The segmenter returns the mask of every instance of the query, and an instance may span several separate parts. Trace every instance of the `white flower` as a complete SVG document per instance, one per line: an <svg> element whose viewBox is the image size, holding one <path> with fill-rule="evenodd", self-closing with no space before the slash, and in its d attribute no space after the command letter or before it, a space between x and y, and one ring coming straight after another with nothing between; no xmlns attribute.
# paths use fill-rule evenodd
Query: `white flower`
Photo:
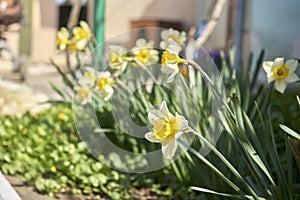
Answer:
<svg viewBox="0 0 300 200"><path fill-rule="evenodd" d="M92 32L89 26L86 22L82 21L79 22L80 26L78 27L74 27L72 30L74 36L73 39L74 44L76 48L74 49L74 47L70 49L76 50L84 50L90 40L91 40L92 36Z"/></svg>
<svg viewBox="0 0 300 200"><path fill-rule="evenodd" d="M126 60L125 55L127 52L126 48L123 47L118 45L113 45L109 46L110 51L109 60L109 64L110 68L114 69L115 71L115 75L117 75L123 72L125 69L127 65L127 61Z"/></svg>
<svg viewBox="0 0 300 200"><path fill-rule="evenodd" d="M74 89L76 93L76 98L80 100L81 104L84 105L91 102L92 100L92 96L93 94L91 88L87 86L75 86Z"/></svg>
<svg viewBox="0 0 300 200"><path fill-rule="evenodd" d="M163 41L161 41L160 46L163 49L167 49L167 47L171 44L172 40L174 42L181 48L183 47L186 40L186 34L183 30L181 33L178 31L173 29L169 29L167 30L163 30L161 33L161 37Z"/></svg>
<svg viewBox="0 0 300 200"><path fill-rule="evenodd" d="M132 51L136 58L138 62L142 62L140 63L145 64L157 63L158 59L159 59L158 54L160 53L156 50L152 48L154 48L154 42L152 41L147 42L145 39L141 38L136 41L136 45L132 50Z"/></svg>
<svg viewBox="0 0 300 200"><path fill-rule="evenodd" d="M164 156L168 159L172 159L172 158L175 154L178 145L176 141L182 134L184 131L188 129L188 121L182 116L177 113L174 117L169 111L164 100L161 105L159 110L153 110L148 113L148 118L150 122L154 125L152 131L145 134L145 138L151 142L160 143L162 144L162 152Z"/></svg>
<svg viewBox="0 0 300 200"><path fill-rule="evenodd" d="M164 51L163 52L161 63L162 64L161 71L164 73L170 74L170 75L167 80L167 82L172 82L175 76L179 71L178 63L186 63L186 60L183 59L178 56L180 55L178 55L181 49L180 48L177 44L173 43Z"/></svg>
<svg viewBox="0 0 300 200"><path fill-rule="evenodd" d="M97 79L96 87L100 94L104 96L104 100L107 101L110 99L114 92L113 85L114 87L114 80L113 80L110 72L106 71L104 72L99 72Z"/></svg>
<svg viewBox="0 0 300 200"><path fill-rule="evenodd" d="M284 62L284 58L277 58L273 61L269 61L263 62L263 67L265 71L267 74L268 83L275 81L275 89L282 93L284 92L286 88L288 83L292 83L297 81L300 79L299 78L294 72L296 69L298 65L298 61L293 59L288 60L285 64Z"/></svg>
<svg viewBox="0 0 300 200"><path fill-rule="evenodd" d="M90 67L84 67L84 70L83 75L80 79L79 77L78 83L81 85L85 85L91 87L95 85L96 77L97 79L96 74L96 72L94 68Z"/></svg>

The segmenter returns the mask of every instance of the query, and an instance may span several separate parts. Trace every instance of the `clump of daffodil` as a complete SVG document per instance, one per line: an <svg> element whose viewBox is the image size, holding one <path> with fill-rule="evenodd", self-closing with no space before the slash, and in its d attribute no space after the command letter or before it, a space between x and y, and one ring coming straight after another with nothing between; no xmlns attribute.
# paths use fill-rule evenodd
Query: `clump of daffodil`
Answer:
<svg viewBox="0 0 300 200"><path fill-rule="evenodd" d="M162 144L162 152L164 156L168 159L172 159L175 154L178 145L176 141L184 132L188 130L188 121L182 116L177 113L175 116L170 113L168 109L165 101L163 101L161 105L159 110L153 110L148 113L148 118L150 122L153 126L152 132L145 133L145 137L148 141Z"/></svg>
<svg viewBox="0 0 300 200"><path fill-rule="evenodd" d="M82 86L80 85L74 87L75 93L76 98L79 100L80 100L81 104L84 105L88 103L91 103L92 101L93 92L91 88L85 85Z"/></svg>
<svg viewBox="0 0 300 200"><path fill-rule="evenodd" d="M73 35L73 39L76 45L76 49L79 50L83 50L91 39L92 38L92 34L91 30L89 26L86 22L82 21L79 22L80 26L76 27L75 26L72 30L74 37Z"/></svg>
<svg viewBox="0 0 300 200"><path fill-rule="evenodd" d="M147 42L144 38L141 38L137 40L135 46L132 50L132 54L133 53L135 57L135 61L144 65L156 63L159 59L158 55L159 53L158 51L154 49L154 42L152 41Z"/></svg>
<svg viewBox="0 0 300 200"><path fill-rule="evenodd" d="M109 47L110 52L109 57L109 67L114 70L114 74L117 75L121 73L125 70L127 65L127 61L126 57L127 49L119 45L112 45L110 46Z"/></svg>
<svg viewBox="0 0 300 200"><path fill-rule="evenodd" d="M113 87L115 83L112 77L110 72L106 71L102 72L99 72L98 75L96 82L96 88L99 93L99 94L103 96L105 101L108 101L111 97L113 95L114 91Z"/></svg>
<svg viewBox="0 0 300 200"><path fill-rule="evenodd" d="M69 35L70 35L68 30L66 28L62 27L57 33L56 44L58 48L58 49L62 51L66 49L69 43Z"/></svg>
<svg viewBox="0 0 300 200"><path fill-rule="evenodd" d="M299 77L294 73L298 65L298 61L294 59L291 59L284 63L284 58L277 58L273 61L269 61L263 62L263 67L267 75L268 83L275 82L275 89L281 93L283 93L284 92L286 88L288 83L292 83L298 81Z"/></svg>
<svg viewBox="0 0 300 200"><path fill-rule="evenodd" d="M178 64L182 63L186 64L188 62L184 59L179 57L179 53L181 50L181 48L175 43L171 43L167 48L165 51L163 51L161 62L162 68L161 66L161 71L164 73L170 74L170 75L167 80L167 82L172 82L175 76L179 71L179 67Z"/></svg>
<svg viewBox="0 0 300 200"><path fill-rule="evenodd" d="M163 30L161 33L161 37L163 41L161 41L160 46L163 49L165 49L174 42L181 48L184 46L186 39L186 33L184 31L180 32L171 28L167 30Z"/></svg>

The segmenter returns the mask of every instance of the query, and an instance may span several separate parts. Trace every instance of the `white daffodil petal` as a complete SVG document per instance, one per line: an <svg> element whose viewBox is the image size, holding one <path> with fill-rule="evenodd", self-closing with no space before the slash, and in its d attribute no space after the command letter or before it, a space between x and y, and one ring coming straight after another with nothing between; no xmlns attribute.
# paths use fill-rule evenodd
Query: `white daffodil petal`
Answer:
<svg viewBox="0 0 300 200"><path fill-rule="evenodd" d="M177 149L177 144L175 138L171 140L170 141L170 142L165 145L162 145L162 152L165 158L166 157L168 159L172 159L174 156Z"/></svg>
<svg viewBox="0 0 300 200"><path fill-rule="evenodd" d="M294 59L292 59L288 60L285 64L288 68L289 66L290 71L293 72L295 71L298 65L298 61Z"/></svg>
<svg viewBox="0 0 300 200"><path fill-rule="evenodd" d="M168 77L167 82L168 83L174 82L173 81L175 76L179 71L179 70L174 72Z"/></svg>
<svg viewBox="0 0 300 200"><path fill-rule="evenodd" d="M275 78L273 74L274 73L270 74L267 75L268 83L270 83L275 80Z"/></svg>
<svg viewBox="0 0 300 200"><path fill-rule="evenodd" d="M281 93L283 93L285 90L287 86L287 84L283 81L276 81L275 84L275 89Z"/></svg>
<svg viewBox="0 0 300 200"><path fill-rule="evenodd" d="M179 71L178 66L175 64L169 64L162 66L161 69L162 72L168 74L173 73L177 71Z"/></svg>
<svg viewBox="0 0 300 200"><path fill-rule="evenodd" d="M273 61L267 61L263 62L263 68L267 74L271 73L271 68L273 64Z"/></svg>
<svg viewBox="0 0 300 200"><path fill-rule="evenodd" d="M292 72L293 73L288 74L290 75L284 80L288 83L291 83L295 82L299 80L299 78L296 74Z"/></svg>
<svg viewBox="0 0 300 200"><path fill-rule="evenodd" d="M160 110L153 110L148 113L148 118L151 124L154 124L154 122L160 119L162 119L166 120L166 118L162 113Z"/></svg>
<svg viewBox="0 0 300 200"><path fill-rule="evenodd" d="M176 118L178 121L179 128L180 130L184 130L188 128L188 122L184 117L180 115L176 112Z"/></svg>
<svg viewBox="0 0 300 200"><path fill-rule="evenodd" d="M160 110L162 114L168 118L172 117L172 116L168 109L165 101L163 101L160 107Z"/></svg>
<svg viewBox="0 0 300 200"><path fill-rule="evenodd" d="M145 135L145 137L148 141L156 143L160 143L163 141L158 139L157 139L154 134L153 132L147 132Z"/></svg>
<svg viewBox="0 0 300 200"><path fill-rule="evenodd" d="M276 58L274 61L272 68L272 71L274 67L279 66L284 64L284 58Z"/></svg>
<svg viewBox="0 0 300 200"><path fill-rule="evenodd" d="M170 41L170 45L168 46L166 50L171 53L177 55L178 55L181 50L181 48L175 41L171 39Z"/></svg>

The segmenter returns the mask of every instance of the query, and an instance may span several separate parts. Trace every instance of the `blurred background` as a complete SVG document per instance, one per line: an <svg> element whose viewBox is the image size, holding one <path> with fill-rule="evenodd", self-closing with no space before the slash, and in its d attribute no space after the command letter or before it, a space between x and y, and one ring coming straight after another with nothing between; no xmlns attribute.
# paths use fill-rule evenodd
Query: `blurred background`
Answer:
<svg viewBox="0 0 300 200"><path fill-rule="evenodd" d="M59 28L67 25L72 8L76 3L81 2L81 8L79 18L81 20L86 20L89 24L97 33L98 43L102 40L106 40L125 31L135 28L149 26L174 27L188 32L193 28L198 29L210 16L217 0L187 0L183 1L179 0L77 0L22 0L24 19L21 24L20 31L4 33L8 42L14 51L20 54L26 54L31 61L46 62L56 54L56 33ZM289 0L285 1L275 0L264 0L260 1L246 0L232 0L226 1L222 9L222 13L213 32L203 46L209 51L226 50L234 45L238 36L236 29L240 29L242 24L242 47L244 59L252 51L256 51L262 48L266 49L266 59L272 59L278 56L293 57L299 57L300 53L300 29L299 22L300 14L298 9L300 6L300 1L296 0ZM242 23L237 21L242 19Z"/></svg>

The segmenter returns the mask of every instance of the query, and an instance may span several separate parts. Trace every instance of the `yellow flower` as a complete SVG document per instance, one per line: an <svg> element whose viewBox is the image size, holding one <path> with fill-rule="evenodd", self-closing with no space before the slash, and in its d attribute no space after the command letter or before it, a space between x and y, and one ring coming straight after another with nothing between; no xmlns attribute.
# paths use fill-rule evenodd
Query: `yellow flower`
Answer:
<svg viewBox="0 0 300 200"><path fill-rule="evenodd" d="M285 64L284 62L284 58L277 58L273 61L269 61L263 62L263 67L267 75L268 83L275 81L275 89L281 93L283 93L284 92L286 88L288 83L292 83L297 81L300 79L299 78L294 72L296 69L298 65L298 61L293 59L288 60Z"/></svg>
<svg viewBox="0 0 300 200"><path fill-rule="evenodd" d="M25 135L28 133L28 129L26 128L22 130L22 134Z"/></svg>
<svg viewBox="0 0 300 200"><path fill-rule="evenodd" d="M55 166L52 166L50 170L52 171L50 172L56 173L57 170Z"/></svg>
<svg viewBox="0 0 300 200"><path fill-rule="evenodd" d="M79 22L80 26L78 27L74 27L72 30L72 31L74 35L74 41L72 41L76 43L76 49L79 50L84 50L84 49L90 40L92 36L92 34L91 30L89 26L86 22L82 21Z"/></svg>
<svg viewBox="0 0 300 200"><path fill-rule="evenodd" d="M154 42L152 41L147 42L145 39L141 38L136 41L136 44L132 51L136 58L138 62L142 63L143 64L148 64L157 63L158 59L159 59L158 54L160 53L156 50L152 48L154 48Z"/></svg>
<svg viewBox="0 0 300 200"><path fill-rule="evenodd" d="M57 116L58 120L63 120L65 116L66 115L62 112L60 112Z"/></svg>
<svg viewBox="0 0 300 200"><path fill-rule="evenodd" d="M107 101L110 99L113 94L114 90L113 88L114 84L114 81L111 76L111 73L107 71L103 72L99 72L96 85L98 90L101 95L104 95L104 100Z"/></svg>
<svg viewBox="0 0 300 200"><path fill-rule="evenodd" d="M75 86L74 89L76 93L76 97L80 100L82 105L84 105L91 102L92 100L92 91L89 87L85 86Z"/></svg>
<svg viewBox="0 0 300 200"><path fill-rule="evenodd" d="M162 144L162 152L164 156L168 159L172 159L175 154L178 145L176 141L188 128L188 121L182 116L177 113L174 117L169 111L166 104L164 100L161 105L159 110L153 110L148 113L148 118L150 122L153 126L152 132L145 133L145 137L148 141Z"/></svg>
<svg viewBox="0 0 300 200"><path fill-rule="evenodd" d="M57 33L57 36L56 43L59 50L65 50L66 48L69 43L69 32L66 28L62 27Z"/></svg>
<svg viewBox="0 0 300 200"><path fill-rule="evenodd" d="M178 31L171 28L172 29L164 30L161 33L161 37L163 41L161 41L160 46L163 49L167 49L170 44L171 46L172 42L174 42L181 48L183 47L186 40L186 34L183 30L181 33Z"/></svg>
<svg viewBox="0 0 300 200"><path fill-rule="evenodd" d="M183 59L179 57L180 47L176 44L174 43L171 45L164 51L163 52L161 63L162 64L161 71L164 73L170 74L170 75L167 80L167 82L172 82L175 76L179 71L179 69L178 64L182 63L186 63L186 60Z"/></svg>
<svg viewBox="0 0 300 200"><path fill-rule="evenodd" d="M125 57L125 55L127 52L126 48L123 47L118 45L112 45L110 46L109 47L110 51L109 60L109 66L114 70L115 70L114 74L117 75L121 73L125 70L127 65L127 61Z"/></svg>

